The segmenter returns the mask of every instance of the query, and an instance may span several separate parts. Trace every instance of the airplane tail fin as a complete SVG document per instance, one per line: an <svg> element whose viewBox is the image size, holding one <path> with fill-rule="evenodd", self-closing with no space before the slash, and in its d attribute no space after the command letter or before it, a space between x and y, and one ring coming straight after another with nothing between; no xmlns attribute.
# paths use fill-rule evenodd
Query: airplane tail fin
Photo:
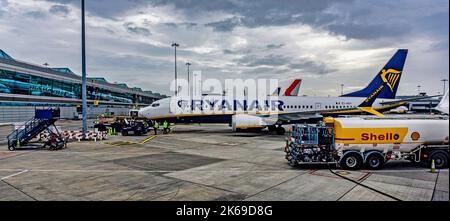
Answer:
<svg viewBox="0 0 450 221"><path fill-rule="evenodd" d="M342 97L369 97L376 93L378 94L377 98L391 99L395 98L398 87L403 69L406 59L408 51L407 49L399 49L383 68L371 82L367 87L361 90L354 92L342 95Z"/></svg>
<svg viewBox="0 0 450 221"><path fill-rule="evenodd" d="M443 113L448 115L449 113L449 99L448 94L449 96L449 90L447 90L447 92L445 94L442 98L440 102L435 109L442 112Z"/></svg>
<svg viewBox="0 0 450 221"><path fill-rule="evenodd" d="M301 84L301 79L295 79L291 84L285 91L283 95L284 96L298 96L299 89Z"/></svg>
<svg viewBox="0 0 450 221"><path fill-rule="evenodd" d="M279 96L280 95L281 89L280 87L277 87L272 94L269 95L272 96Z"/></svg>

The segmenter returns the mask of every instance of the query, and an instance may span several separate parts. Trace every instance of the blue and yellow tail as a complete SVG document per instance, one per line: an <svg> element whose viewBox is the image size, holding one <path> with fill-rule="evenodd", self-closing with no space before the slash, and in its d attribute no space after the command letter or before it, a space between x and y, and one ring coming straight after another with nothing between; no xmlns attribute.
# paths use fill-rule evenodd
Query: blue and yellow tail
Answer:
<svg viewBox="0 0 450 221"><path fill-rule="evenodd" d="M408 51L407 49L399 49L389 61L378 74L367 87L361 90L347 94L342 95L342 97L366 97L370 98L372 94L378 94L377 98L391 99L395 98L398 87L403 69L407 55Z"/></svg>

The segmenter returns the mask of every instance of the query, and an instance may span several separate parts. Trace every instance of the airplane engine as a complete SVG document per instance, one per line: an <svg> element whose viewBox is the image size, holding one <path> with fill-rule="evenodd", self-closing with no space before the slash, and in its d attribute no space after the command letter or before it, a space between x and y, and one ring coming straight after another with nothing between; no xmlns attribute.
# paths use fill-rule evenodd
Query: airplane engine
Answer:
<svg viewBox="0 0 450 221"><path fill-rule="evenodd" d="M260 117L251 115L243 114L237 114L232 116L232 127L233 131L248 130L260 130L264 128L267 125L265 121Z"/></svg>

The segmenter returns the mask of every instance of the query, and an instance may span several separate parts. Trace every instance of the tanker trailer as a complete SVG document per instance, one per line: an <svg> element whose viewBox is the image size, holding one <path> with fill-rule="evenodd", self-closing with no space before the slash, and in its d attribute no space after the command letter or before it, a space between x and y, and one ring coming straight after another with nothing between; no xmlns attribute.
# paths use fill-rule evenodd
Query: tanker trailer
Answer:
<svg viewBox="0 0 450 221"><path fill-rule="evenodd" d="M349 118L325 118L322 125L293 125L285 150L288 163L293 166L308 163L338 163L342 168L355 170L364 166L370 169L381 169L386 162L390 160L405 159L429 166L434 159L436 168L448 168L449 148L448 144L449 138L449 117L440 117L414 118L363 117Z"/></svg>

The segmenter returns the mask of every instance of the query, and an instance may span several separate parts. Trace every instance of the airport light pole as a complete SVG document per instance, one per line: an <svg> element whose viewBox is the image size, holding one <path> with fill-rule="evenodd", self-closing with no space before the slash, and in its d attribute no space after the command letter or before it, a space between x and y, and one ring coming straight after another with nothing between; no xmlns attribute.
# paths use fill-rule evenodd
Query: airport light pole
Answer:
<svg viewBox="0 0 450 221"><path fill-rule="evenodd" d="M443 83L443 94L442 92L443 96L446 92L446 81L447 83L448 79L443 79L441 80Z"/></svg>
<svg viewBox="0 0 450 221"><path fill-rule="evenodd" d="M82 35L81 37L82 43L81 41L82 49L82 122L83 140L85 137L85 135L87 131L87 96L86 75L86 60L85 39L85 1L81 0L81 14L82 12L81 19L82 26L81 24L82 31Z"/></svg>
<svg viewBox="0 0 450 221"><path fill-rule="evenodd" d="M190 62L186 62L187 70L187 72L188 76L187 74L188 82L188 96L190 96L190 67L191 63Z"/></svg>
<svg viewBox="0 0 450 221"><path fill-rule="evenodd" d="M418 90L418 94L419 96L421 91L420 90L421 86L419 85L417 86Z"/></svg>
<svg viewBox="0 0 450 221"><path fill-rule="evenodd" d="M339 85L341 86L341 95L343 95L343 92L344 84Z"/></svg>
<svg viewBox="0 0 450 221"><path fill-rule="evenodd" d="M179 48L179 44L174 42L171 46L174 47L175 51L175 95L179 94L178 93L177 75L177 52L176 50L178 46Z"/></svg>

